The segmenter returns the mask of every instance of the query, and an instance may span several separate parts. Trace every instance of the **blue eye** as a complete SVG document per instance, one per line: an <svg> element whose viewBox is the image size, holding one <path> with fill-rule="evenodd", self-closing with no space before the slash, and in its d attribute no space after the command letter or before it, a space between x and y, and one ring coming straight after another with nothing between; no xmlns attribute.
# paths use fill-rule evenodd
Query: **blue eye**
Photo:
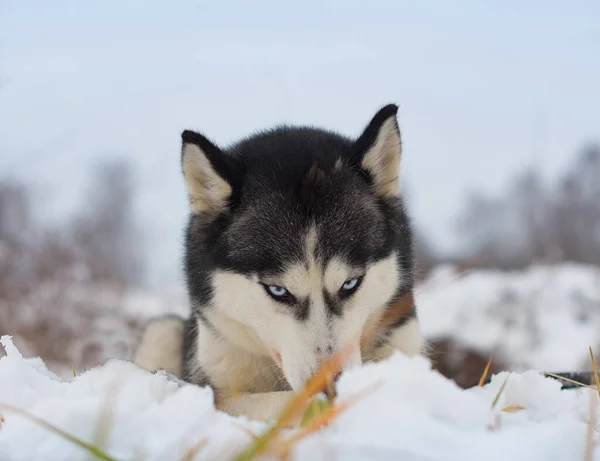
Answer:
<svg viewBox="0 0 600 461"><path fill-rule="evenodd" d="M283 297L287 295L288 293L286 289L278 286L272 285L268 285L267 288L270 294L276 297Z"/></svg>
<svg viewBox="0 0 600 461"><path fill-rule="evenodd" d="M282 287L276 285L272 285L262 284L267 294L277 301L285 304L292 305L297 301L292 294L286 289Z"/></svg>
<svg viewBox="0 0 600 461"><path fill-rule="evenodd" d="M358 289L362 282L363 278L362 276L347 280L342 286L339 291L339 295L341 299L346 299L353 295Z"/></svg>
<svg viewBox="0 0 600 461"><path fill-rule="evenodd" d="M356 288L359 282L359 278L352 278L354 279L347 280L342 286L342 290L348 291L353 289Z"/></svg>

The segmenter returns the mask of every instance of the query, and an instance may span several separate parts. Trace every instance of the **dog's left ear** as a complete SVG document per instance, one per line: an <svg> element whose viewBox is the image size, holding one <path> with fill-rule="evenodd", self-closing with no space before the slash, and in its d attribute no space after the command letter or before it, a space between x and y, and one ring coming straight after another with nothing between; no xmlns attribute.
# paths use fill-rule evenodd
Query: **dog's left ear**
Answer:
<svg viewBox="0 0 600 461"><path fill-rule="evenodd" d="M351 163L368 174L372 181L377 195L381 197L389 197L399 195L399 169L401 154L401 138L397 120L398 105L391 104L380 109L354 144L351 154Z"/></svg>
<svg viewBox="0 0 600 461"><path fill-rule="evenodd" d="M238 169L237 160L232 156L223 151L201 134L186 129L182 134L182 151L181 156L182 168L188 192L191 211L196 214L202 214L214 217L227 209L233 190L236 173Z"/></svg>

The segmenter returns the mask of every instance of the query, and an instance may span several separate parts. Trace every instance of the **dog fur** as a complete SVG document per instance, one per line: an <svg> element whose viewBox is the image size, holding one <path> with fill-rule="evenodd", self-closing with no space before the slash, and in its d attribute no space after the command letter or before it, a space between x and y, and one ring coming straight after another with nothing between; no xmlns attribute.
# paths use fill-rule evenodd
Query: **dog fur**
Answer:
<svg viewBox="0 0 600 461"><path fill-rule="evenodd" d="M149 323L133 361L149 371L166 370L188 382L213 387L218 408L233 414L269 420L283 407L291 392L298 389L333 352L350 342L353 351L345 367L386 358L398 350L410 355L420 353L423 348L413 295L413 261L411 225L401 198L398 174L402 151L396 104L381 108L356 140L318 128L283 126L248 137L224 150L201 134L187 130L182 133L182 168L191 210L185 241L185 270L192 313L187 320L169 316Z"/></svg>

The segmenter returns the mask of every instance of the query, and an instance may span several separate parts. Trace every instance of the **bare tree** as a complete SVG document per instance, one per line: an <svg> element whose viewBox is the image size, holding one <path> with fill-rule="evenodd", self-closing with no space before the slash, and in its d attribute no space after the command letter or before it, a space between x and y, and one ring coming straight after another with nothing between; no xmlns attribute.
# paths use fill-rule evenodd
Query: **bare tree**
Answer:
<svg viewBox="0 0 600 461"><path fill-rule="evenodd" d="M12 299L18 296L25 289L22 275L31 269L31 262L27 260L27 234L30 227L31 213L28 197L24 186L18 182L4 180L0 182L0 297L7 299Z"/></svg>
<svg viewBox="0 0 600 461"><path fill-rule="evenodd" d="M142 277L140 238L134 218L134 188L132 171L129 164L119 159L105 161L97 165L81 212L74 225L74 236L80 256L91 273L91 278L112 282L125 286L139 283Z"/></svg>
<svg viewBox="0 0 600 461"><path fill-rule="evenodd" d="M491 266L508 269L523 267L535 262L555 262L565 260L600 265L600 146L591 144L583 149L559 179L548 185L543 182L536 170L529 169L514 178L504 194L497 197L489 197L479 193L471 193L457 222L457 228L464 245L462 254L475 265Z"/></svg>
<svg viewBox="0 0 600 461"><path fill-rule="evenodd" d="M575 163L565 174L558 186L555 200L556 204L552 218L556 241L561 250L563 259L600 265L600 145L591 144L582 149Z"/></svg>
<svg viewBox="0 0 600 461"><path fill-rule="evenodd" d="M140 280L140 239L135 225L134 208L134 183L128 164L115 160L98 165L80 209L74 219L67 220L59 227L52 227L35 215L35 210L30 206L29 191L24 184L0 179L0 334L9 333L30 353L62 363L95 365L108 356L126 356L139 326L137 320L121 309L124 289Z"/></svg>

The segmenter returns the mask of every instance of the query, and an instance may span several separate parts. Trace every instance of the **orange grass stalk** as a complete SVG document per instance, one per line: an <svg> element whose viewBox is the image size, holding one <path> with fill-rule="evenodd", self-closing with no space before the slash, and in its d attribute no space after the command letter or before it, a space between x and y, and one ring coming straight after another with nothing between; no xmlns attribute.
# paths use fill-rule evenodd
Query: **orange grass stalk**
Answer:
<svg viewBox="0 0 600 461"><path fill-rule="evenodd" d="M313 395L327 390L332 384L336 375L340 372L345 362L352 352L355 346L356 341L350 341L343 347L326 361L322 365L318 371L309 379L298 393L290 399L271 428L264 434L258 437L253 444L236 457L234 461L249 461L268 450L269 445L281 430L299 418Z"/></svg>
<svg viewBox="0 0 600 461"><path fill-rule="evenodd" d="M346 410L368 394L373 392L383 384L378 382L347 399L326 409L325 411L317 414L299 431L280 444L280 445L273 450L277 452L283 457L286 457L292 447L301 440L311 434L326 426L341 413Z"/></svg>
<svg viewBox="0 0 600 461"><path fill-rule="evenodd" d="M520 405L508 405L502 409L502 412L508 412L508 413L520 411L524 409L524 407Z"/></svg>
<svg viewBox="0 0 600 461"><path fill-rule="evenodd" d="M317 393L324 392L331 386L336 376L341 370L346 360L352 354L354 341L347 344L323 363L319 370L307 382L298 393L283 410L276 423L283 426L292 422L300 416L310 398Z"/></svg>
<svg viewBox="0 0 600 461"><path fill-rule="evenodd" d="M338 404L330 407L325 411L316 415L298 432L289 438L273 445L272 451L276 453L283 458L287 457L292 447L302 439L315 432L327 425L342 412L348 408L349 403L345 404Z"/></svg>
<svg viewBox="0 0 600 461"><path fill-rule="evenodd" d="M483 387L485 380L487 377L491 366L492 360L493 355L490 355L490 357L482 374L478 383L478 387Z"/></svg>
<svg viewBox="0 0 600 461"><path fill-rule="evenodd" d="M593 352L591 347L589 347L589 351L592 363L593 370L595 379L598 395L600 398L600 379L598 370L594 357Z"/></svg>

